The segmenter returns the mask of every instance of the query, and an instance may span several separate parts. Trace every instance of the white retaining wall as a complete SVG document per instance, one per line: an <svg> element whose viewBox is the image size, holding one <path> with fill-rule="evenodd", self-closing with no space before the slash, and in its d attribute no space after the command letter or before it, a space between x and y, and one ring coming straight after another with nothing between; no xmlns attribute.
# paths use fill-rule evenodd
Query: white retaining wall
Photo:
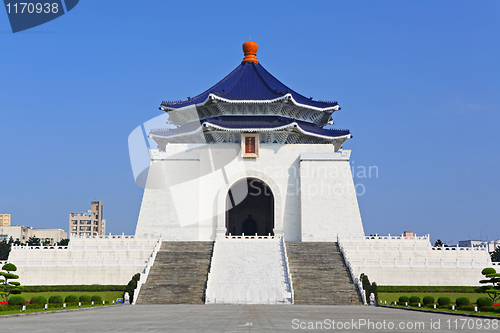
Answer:
<svg viewBox="0 0 500 333"><path fill-rule="evenodd" d="M23 285L76 285L83 284L87 285L94 284L106 285L111 284L127 284L135 273L141 273L144 269L157 241L157 238L137 238L123 235L119 236L107 236L96 238L72 238L68 247L46 246L13 246L7 261L17 266L16 274L20 276L18 281Z"/></svg>
<svg viewBox="0 0 500 333"><path fill-rule="evenodd" d="M484 278L480 271L486 267L498 267L490 259L488 251L484 248L448 247L433 247L429 240L429 235L420 237L384 236L357 238L345 238L339 240L352 267L355 276L359 277L361 273L366 274L371 282L375 282L379 285L409 285L432 286L469 286L480 285L478 281Z"/></svg>

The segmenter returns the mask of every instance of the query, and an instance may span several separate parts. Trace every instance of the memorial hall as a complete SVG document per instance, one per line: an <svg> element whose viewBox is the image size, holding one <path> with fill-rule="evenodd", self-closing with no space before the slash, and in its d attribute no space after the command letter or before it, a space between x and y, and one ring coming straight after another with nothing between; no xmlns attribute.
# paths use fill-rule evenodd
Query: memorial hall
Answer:
<svg viewBox="0 0 500 333"><path fill-rule="evenodd" d="M149 163L135 236L115 235L90 237L73 237L67 247L13 247L8 260L18 266L20 281L23 285L60 284L126 284L138 271L142 274L132 302L136 304L328 304L361 305L367 303L359 278L362 272L379 285L458 285L469 286L478 285L482 268L494 266L486 248L433 247L429 235L406 233L399 235L365 236L350 164L351 151L343 147L352 136L350 130L337 128L334 121L344 113L337 101L324 101L305 96L287 86L265 69L257 58L258 44L250 41L243 44L243 59L235 69L202 93L177 101L162 101L159 111L168 116L163 128L149 130L148 138L157 145L148 149ZM314 77L309 84L314 88Z"/></svg>

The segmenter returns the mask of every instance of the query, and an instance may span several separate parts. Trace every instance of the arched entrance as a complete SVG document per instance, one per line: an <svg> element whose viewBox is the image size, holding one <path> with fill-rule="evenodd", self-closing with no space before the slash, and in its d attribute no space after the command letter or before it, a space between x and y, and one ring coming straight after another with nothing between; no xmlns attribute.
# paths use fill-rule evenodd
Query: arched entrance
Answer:
<svg viewBox="0 0 500 333"><path fill-rule="evenodd" d="M262 181L256 178L245 178L236 182L228 191L226 198L226 235L256 235L273 235L274 225L274 196L269 186Z"/></svg>

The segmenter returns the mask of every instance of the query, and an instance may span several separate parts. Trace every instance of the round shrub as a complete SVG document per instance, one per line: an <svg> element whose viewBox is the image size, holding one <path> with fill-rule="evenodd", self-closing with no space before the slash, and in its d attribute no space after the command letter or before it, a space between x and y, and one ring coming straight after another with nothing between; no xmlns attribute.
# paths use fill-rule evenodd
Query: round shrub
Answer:
<svg viewBox="0 0 500 333"><path fill-rule="evenodd" d="M481 297L477 299L476 303L479 308L480 308L487 306L489 307L493 306L493 300L491 298L487 297Z"/></svg>
<svg viewBox="0 0 500 333"><path fill-rule="evenodd" d="M82 295L79 297L79 301L83 303L90 303L91 301L91 297L87 295Z"/></svg>
<svg viewBox="0 0 500 333"><path fill-rule="evenodd" d="M39 295L37 296L33 296L30 301L30 304L46 304L48 299L43 296Z"/></svg>
<svg viewBox="0 0 500 333"><path fill-rule="evenodd" d="M444 297L439 297L437 302L440 306L449 305L451 304L451 299L448 297L446 297L442 296Z"/></svg>
<svg viewBox="0 0 500 333"><path fill-rule="evenodd" d="M11 296L8 301L8 305L12 306L17 305L24 305L26 304L26 300L21 296Z"/></svg>
<svg viewBox="0 0 500 333"><path fill-rule="evenodd" d="M400 296L399 299L399 305L406 305L404 304L409 303L409 297L405 296Z"/></svg>
<svg viewBox="0 0 500 333"><path fill-rule="evenodd" d="M60 296L58 295L54 295L49 297L48 302L50 304L58 304L63 303L63 298Z"/></svg>
<svg viewBox="0 0 500 333"><path fill-rule="evenodd" d="M68 295L67 297L66 295L64 302L67 303L78 303L79 301L79 300L78 296L74 295Z"/></svg>
<svg viewBox="0 0 500 333"><path fill-rule="evenodd" d="M94 301L95 304L102 304L102 297L98 295L94 295L91 297L91 301Z"/></svg>
<svg viewBox="0 0 500 333"><path fill-rule="evenodd" d="M435 300L434 297L430 296L425 296L423 299L423 304L426 305L433 304Z"/></svg>
<svg viewBox="0 0 500 333"><path fill-rule="evenodd" d="M416 296L412 296L409 298L409 302L412 303L420 303L421 300L420 297Z"/></svg>
<svg viewBox="0 0 500 333"><path fill-rule="evenodd" d="M468 298L464 297L460 297L456 299L456 305L459 306L469 306L470 304L470 300Z"/></svg>

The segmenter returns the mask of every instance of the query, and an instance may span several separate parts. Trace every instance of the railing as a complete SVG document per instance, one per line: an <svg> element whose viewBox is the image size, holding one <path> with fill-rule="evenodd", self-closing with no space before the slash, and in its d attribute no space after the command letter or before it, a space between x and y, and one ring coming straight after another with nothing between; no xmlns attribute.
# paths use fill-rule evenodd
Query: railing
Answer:
<svg viewBox="0 0 500 333"><path fill-rule="evenodd" d="M42 258L39 260L16 260L15 264L18 268L21 267L73 267L92 266L96 267L113 266L120 267L133 266L141 266L147 263L147 260L129 259L124 260L119 258L117 259L104 259L106 258L92 260L89 258L81 260L82 259L77 260L73 259L67 260L55 259L57 260L46 260Z"/></svg>
<svg viewBox="0 0 500 333"><path fill-rule="evenodd" d="M152 235L148 235L144 237L137 237L134 235L126 235L123 233L120 235L113 235L111 234L107 235L89 236L78 236L70 235L70 239L125 239L144 238L153 238L153 236ZM82 232L87 232L85 231L81 231ZM77 231L77 232L81 232L79 231Z"/></svg>
<svg viewBox="0 0 500 333"><path fill-rule="evenodd" d="M287 254L285 242L283 237L280 242L281 244L282 249L284 256L284 258L286 266L286 272L289 284L290 290L290 303L293 304L294 304L294 293L292 276L290 271L289 262Z"/></svg>
<svg viewBox="0 0 500 333"><path fill-rule="evenodd" d="M345 250L351 251L355 253L370 252L415 252L428 251L426 252L435 251L450 251L448 252L456 251L454 252L464 251L475 252L488 251L487 247L434 247L429 244L424 246L420 246L415 243L400 244L378 244L364 241L361 243L357 243L345 245Z"/></svg>
<svg viewBox="0 0 500 333"><path fill-rule="evenodd" d="M469 260L443 260L441 257L440 260L428 260L427 258L423 260L414 260L410 258L406 260L399 260L395 258L391 260L384 260L380 259L368 260L364 259L352 260L351 264L356 267L394 267L403 268L407 267L422 268L463 268L478 267L498 266L500 263L493 263L490 261L478 261L473 259Z"/></svg>
<svg viewBox="0 0 500 333"><path fill-rule="evenodd" d="M244 235L246 234L238 235L234 235L228 234L230 235L225 235L224 239L243 239L247 240L252 239L279 239L283 238L279 235L270 235L272 234L266 235L256 235L258 234L252 235Z"/></svg>
<svg viewBox="0 0 500 333"><path fill-rule="evenodd" d="M354 274L354 271L352 266L342 245L339 238L337 236L337 243L345 263L350 273L353 283L357 286L358 290L363 302L363 304L367 305L366 295L361 282Z"/></svg>
<svg viewBox="0 0 500 333"><path fill-rule="evenodd" d="M68 246L37 246L21 245L12 245L12 249L31 250L67 250L68 248Z"/></svg>
<svg viewBox="0 0 500 333"><path fill-rule="evenodd" d="M375 235L365 236L353 236L349 235L345 240L350 240L348 241L357 240L406 240L410 241L419 240L430 240L430 234L425 235L421 236L415 236L417 235L410 236L400 235L396 236L392 236L389 234L386 236Z"/></svg>
<svg viewBox="0 0 500 333"><path fill-rule="evenodd" d="M161 247L162 241L162 236L160 236L150 256L147 261L146 267L144 269L142 273L141 271L139 282L138 280L137 286L134 292L134 297L132 303L133 304L135 304L139 295L142 285L142 284L146 283L150 270L154 263L157 254Z"/></svg>

